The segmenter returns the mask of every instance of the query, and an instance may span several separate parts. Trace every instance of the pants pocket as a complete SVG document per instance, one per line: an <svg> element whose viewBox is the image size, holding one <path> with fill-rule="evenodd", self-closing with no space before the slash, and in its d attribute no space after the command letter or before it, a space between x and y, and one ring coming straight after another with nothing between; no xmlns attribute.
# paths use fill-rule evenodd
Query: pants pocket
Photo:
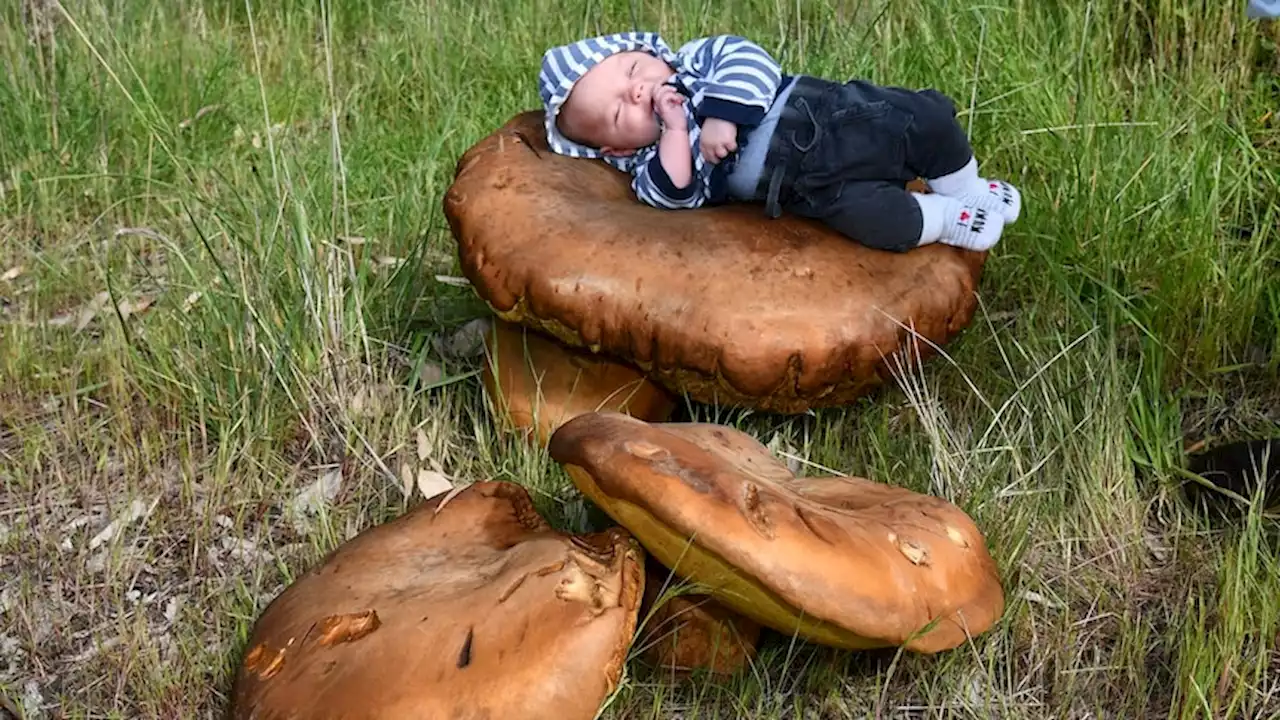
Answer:
<svg viewBox="0 0 1280 720"><path fill-rule="evenodd" d="M832 112L828 122L826 135L827 147L820 150L828 160L830 173L835 177L850 181L877 180L910 180L905 169L905 151L904 136L911 119L908 114L883 99L870 101L847 103Z"/></svg>

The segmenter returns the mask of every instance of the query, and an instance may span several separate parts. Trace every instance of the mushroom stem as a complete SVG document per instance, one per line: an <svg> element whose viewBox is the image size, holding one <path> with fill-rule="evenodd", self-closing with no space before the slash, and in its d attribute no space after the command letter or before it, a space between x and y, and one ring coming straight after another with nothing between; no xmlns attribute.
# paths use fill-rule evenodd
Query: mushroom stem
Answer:
<svg viewBox="0 0 1280 720"><path fill-rule="evenodd" d="M658 421L667 419L675 408L675 399L669 392L648 381L639 370L628 364L566 345L540 332L496 318L486 338L486 359L482 373L482 380L494 411L512 427L523 433L528 441L544 446L553 432L564 422L585 412L603 410L624 412L645 420Z"/></svg>
<svg viewBox="0 0 1280 720"><path fill-rule="evenodd" d="M681 679L701 669L719 675L730 675L744 668L755 658L761 629L759 624L720 603L710 595L671 591L673 573L650 558L647 564L644 598L640 610L640 633L636 644L643 659L662 671Z"/></svg>

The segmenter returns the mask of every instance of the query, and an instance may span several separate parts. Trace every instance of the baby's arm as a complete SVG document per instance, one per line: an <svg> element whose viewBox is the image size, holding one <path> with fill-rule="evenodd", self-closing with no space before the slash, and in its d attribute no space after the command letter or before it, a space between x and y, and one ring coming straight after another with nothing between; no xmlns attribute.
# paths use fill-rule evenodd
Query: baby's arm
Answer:
<svg viewBox="0 0 1280 720"><path fill-rule="evenodd" d="M690 149L689 133L686 126L667 126L663 130L660 138L657 158L674 188L682 191L690 186L693 179L693 165Z"/></svg>
<svg viewBox="0 0 1280 720"><path fill-rule="evenodd" d="M705 75L707 82L698 110L698 118L719 118L737 125L750 125L760 122L775 98L781 79L781 68L768 52L755 43L736 35L717 35L691 41L679 49L678 54L686 58Z"/></svg>
<svg viewBox="0 0 1280 720"><path fill-rule="evenodd" d="M658 160L674 188L683 190L693 179L693 165L690 149L688 123L684 96L677 90L669 85L664 85L655 92L653 101L654 109L662 120L662 130L659 142Z"/></svg>
<svg viewBox="0 0 1280 720"><path fill-rule="evenodd" d="M651 206L662 209L690 209L700 207L705 200L700 190L700 181L692 169L692 155L689 145L688 130L664 132L662 140L647 160L636 163L633 169L632 189L641 201ZM663 157L664 147L673 157L669 167ZM675 147L682 142L684 147Z"/></svg>
<svg viewBox="0 0 1280 720"><path fill-rule="evenodd" d="M649 205L667 209L694 208L700 206L704 201L695 170L690 141L689 120L683 95L670 86L664 86L655 93L654 108L662 119L662 129L655 153L637 163L633 186L638 197Z"/></svg>

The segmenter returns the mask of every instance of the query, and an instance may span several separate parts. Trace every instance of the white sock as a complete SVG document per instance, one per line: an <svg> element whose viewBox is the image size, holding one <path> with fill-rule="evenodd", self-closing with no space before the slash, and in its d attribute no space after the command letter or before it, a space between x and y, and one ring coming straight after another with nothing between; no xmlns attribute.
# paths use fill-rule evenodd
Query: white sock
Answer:
<svg viewBox="0 0 1280 720"><path fill-rule="evenodd" d="M1011 224L1017 220L1020 214L1021 200L1019 191L1013 185L1001 180L983 178L979 174L976 158L971 156L970 160L960 169L941 177L925 179L933 192L955 198L975 207L1001 213L1006 224Z"/></svg>
<svg viewBox="0 0 1280 720"><path fill-rule="evenodd" d="M945 225L945 218L951 214L954 206L959 207L959 202L951 198L936 194L926 194L910 192L919 205L922 213L922 227L918 245L930 244L939 240L942 236Z"/></svg>
<svg viewBox="0 0 1280 720"><path fill-rule="evenodd" d="M921 209L923 222L919 246L939 242L978 251L986 251L995 245L1001 237L1005 223L1001 213L963 203L954 198L939 194L922 194L912 192Z"/></svg>
<svg viewBox="0 0 1280 720"><path fill-rule="evenodd" d="M978 173L978 165L975 157L971 156L967 163L959 169L951 173L935 178L925 178L931 190L936 193L953 197L958 197L976 187L982 187L982 179Z"/></svg>

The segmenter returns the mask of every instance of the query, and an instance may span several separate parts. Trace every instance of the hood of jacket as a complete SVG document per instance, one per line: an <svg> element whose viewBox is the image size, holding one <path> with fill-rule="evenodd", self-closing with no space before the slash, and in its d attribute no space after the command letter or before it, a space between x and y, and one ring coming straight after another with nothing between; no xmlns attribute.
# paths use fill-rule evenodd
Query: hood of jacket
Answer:
<svg viewBox="0 0 1280 720"><path fill-rule="evenodd" d="M597 158L602 156L599 150L573 141L563 136L556 126L557 115L577 81L591 68L613 54L629 51L646 51L676 67L678 63L676 54L658 34L650 32L623 32L593 37L549 49L544 53L539 74L539 88L545 112L544 121L548 144L553 151L572 157Z"/></svg>

